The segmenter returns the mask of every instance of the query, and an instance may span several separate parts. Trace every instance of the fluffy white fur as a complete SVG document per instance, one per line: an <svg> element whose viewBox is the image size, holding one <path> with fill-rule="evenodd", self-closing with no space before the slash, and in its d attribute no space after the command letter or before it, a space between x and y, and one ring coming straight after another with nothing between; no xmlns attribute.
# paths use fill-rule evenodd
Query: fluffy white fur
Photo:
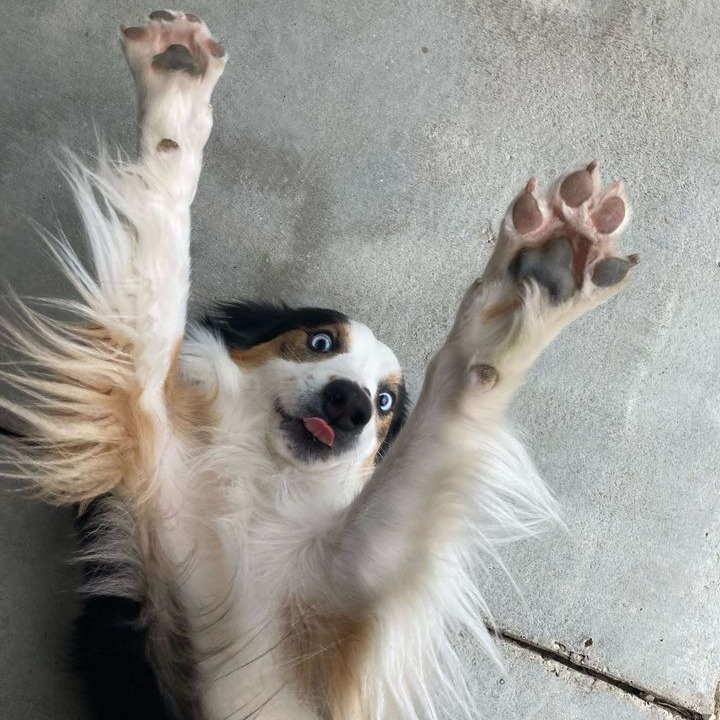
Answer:
<svg viewBox="0 0 720 720"><path fill-rule="evenodd" d="M3 323L7 338L27 359L26 370L5 370L2 377L25 393L23 403L0 398L0 404L30 428L35 441L11 455L16 471L53 502L82 504L111 492L132 529L133 554L156 589L169 577L176 587L198 656L203 714L208 719L259 717L275 720L364 720L478 717L454 642L458 631L469 633L492 656L496 655L485 624L491 614L478 589L478 569L506 543L531 535L557 519L555 503L523 448L504 424L505 409L536 357L566 324L622 287L595 288L587 266L583 286L568 302L553 305L538 284L525 282L522 294L506 274L510 257L535 236L520 236L507 215L494 257L482 279L468 290L448 340L430 364L417 406L383 462L371 473L373 423L354 451L329 464L295 462L277 443L273 402L278 392L290 404L305 390L335 373L374 388L386 373L399 370L394 355L361 324L352 324L352 350L311 367L278 358L250 371L233 362L221 340L205 328L186 328L189 269L190 206L199 177L203 147L211 130L210 95L225 62L208 51L208 29L177 14L175 21L155 20L123 43L138 86L141 119L140 156L134 163L110 162L103 153L94 172L71 158L65 166L85 227L92 265L85 269L65 239L46 238L80 299L55 304L75 318L61 321L17 301L15 319ZM192 46L202 74L154 70L151 59L173 42ZM348 666L337 679L295 680L323 653ZM188 393L203 410L203 427L175 420L177 393ZM348 650L322 646L327 637L342 646L348 625L363 638ZM149 592L159 618L163 616L163 593ZM126 550L100 547L97 554L114 560ZM613 249L606 237L595 262ZM109 588L123 593L123 579L114 579ZM178 148L162 147L164 138L174 140Z"/></svg>

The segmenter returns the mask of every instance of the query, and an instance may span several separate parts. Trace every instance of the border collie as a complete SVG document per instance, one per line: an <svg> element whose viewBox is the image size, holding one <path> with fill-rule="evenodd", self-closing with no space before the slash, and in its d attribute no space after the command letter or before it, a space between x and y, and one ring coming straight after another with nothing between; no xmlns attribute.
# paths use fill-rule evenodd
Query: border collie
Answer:
<svg viewBox="0 0 720 720"><path fill-rule="evenodd" d="M26 479L46 500L78 507L83 607L74 634L75 662L87 681L89 696L99 718L199 720L385 720L478 717L455 641L461 630L492 652L487 609L476 586L476 569L501 544L532 534L556 517L555 503L520 444L505 426L506 409L538 355L567 324L623 289L638 258L614 256L615 242L629 215L621 182L602 190L597 162L565 175L544 194L532 179L509 207L488 266L462 299L449 337L430 362L416 406L410 413L397 357L366 326L332 310L237 302L219 305L197 324L188 324L190 212L212 123L211 93L225 66L226 52L196 15L164 10L153 12L143 26L122 29L122 44L137 86L140 123L137 161L110 160L102 151L95 171L69 156L65 167L85 228L91 262L85 267L64 238L45 238L78 295L75 301L54 301L63 314L18 299L3 326L7 342L28 361L1 376L22 394L0 402L29 432L3 458L8 474Z"/></svg>

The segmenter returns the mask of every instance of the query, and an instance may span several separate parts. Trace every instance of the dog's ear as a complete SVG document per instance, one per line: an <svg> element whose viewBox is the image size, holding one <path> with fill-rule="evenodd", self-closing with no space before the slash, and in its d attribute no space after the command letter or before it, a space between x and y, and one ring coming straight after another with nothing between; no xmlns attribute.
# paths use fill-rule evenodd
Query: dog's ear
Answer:
<svg viewBox="0 0 720 720"><path fill-rule="evenodd" d="M382 460L387 451L402 429L405 424L410 411L410 403L404 380L398 389L395 409L392 421L385 437L375 457L375 464L378 465Z"/></svg>
<svg viewBox="0 0 720 720"><path fill-rule="evenodd" d="M263 303L246 301L218 303L200 322L222 337L229 349L243 349L250 348L269 341L289 331L297 329L308 329L348 322L348 317L338 311L309 307L292 308L284 304Z"/></svg>

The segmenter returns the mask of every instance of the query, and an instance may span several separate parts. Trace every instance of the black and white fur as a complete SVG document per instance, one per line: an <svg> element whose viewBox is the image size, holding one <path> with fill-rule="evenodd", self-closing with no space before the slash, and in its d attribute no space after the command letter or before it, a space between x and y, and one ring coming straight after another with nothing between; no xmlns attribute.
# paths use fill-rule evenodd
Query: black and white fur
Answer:
<svg viewBox="0 0 720 720"><path fill-rule="evenodd" d="M596 163L567 176L543 197L533 180L511 205L486 272L466 291L447 341L431 361L415 408L407 419L401 371L395 355L363 325L331 311L234 302L214 309L202 323L188 327L190 211L212 122L210 95L226 64L224 52L197 16L160 10L142 27L123 30L123 45L137 85L140 113L139 159L130 163L111 162L103 155L95 172L70 159L66 169L85 227L92 265L86 269L64 239L47 239L79 300L57 304L75 320L58 320L17 301L14 320L3 323L7 340L29 360L27 368L2 373L23 395L21 402L0 398L0 405L27 425L32 438L11 451L6 464L51 501L78 505L84 607L76 628L76 660L99 718L366 720L477 717L453 638L461 628L494 654L474 570L502 544L534 533L556 517L556 504L504 420L506 408L534 361L562 327L622 289L637 258L613 258L614 241L626 222L626 206L619 183L601 193Z"/></svg>

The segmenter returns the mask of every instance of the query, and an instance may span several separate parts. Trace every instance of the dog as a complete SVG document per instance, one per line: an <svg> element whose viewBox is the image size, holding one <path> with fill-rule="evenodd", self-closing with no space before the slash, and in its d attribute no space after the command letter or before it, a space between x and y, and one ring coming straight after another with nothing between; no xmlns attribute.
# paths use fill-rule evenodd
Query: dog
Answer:
<svg viewBox="0 0 720 720"><path fill-rule="evenodd" d="M16 299L3 327L6 342L27 359L27 367L1 374L22 396L0 398L0 406L28 429L27 439L14 444L3 459L6 474L28 481L44 499L78 508L79 557L83 568L82 611L74 630L74 663L85 679L90 704L99 718L172 720L387 720L478 716L455 638L462 630L493 654L487 608L476 586L476 568L503 543L533 534L557 518L555 501L504 420L506 408L538 356L564 326L625 288L638 256L615 256L615 244L630 214L621 182L602 190L597 162L567 174L543 194L532 179L510 205L486 269L464 294L447 340L429 363L421 392L411 412L399 361L369 328L337 311L238 301L217 305L198 323L188 324L190 212L212 123L211 94L226 65L225 51L197 15L165 10L153 12L143 26L123 28L121 41L137 87L140 155L136 161L111 161L103 151L93 171L70 155L64 167L85 227L91 263L84 267L67 241L46 236L49 248L78 293L76 301L56 301L64 317Z"/></svg>

